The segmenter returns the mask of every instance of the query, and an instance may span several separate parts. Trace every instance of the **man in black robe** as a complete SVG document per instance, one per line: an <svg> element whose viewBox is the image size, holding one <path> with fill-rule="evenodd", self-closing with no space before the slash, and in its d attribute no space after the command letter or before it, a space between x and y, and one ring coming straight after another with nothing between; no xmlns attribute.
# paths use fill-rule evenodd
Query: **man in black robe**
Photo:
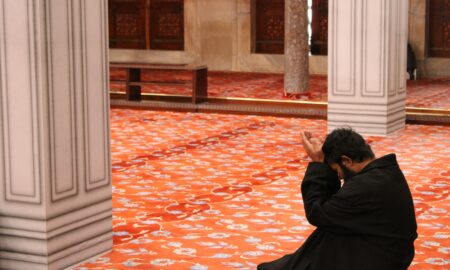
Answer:
<svg viewBox="0 0 450 270"><path fill-rule="evenodd" d="M272 262L260 264L257 270L397 270L407 269L414 257L414 241L417 237L417 228L412 197L406 180L396 160L395 154L390 154L376 159L374 154L362 136L350 129L343 128L335 130L328 135L324 143L307 132L303 132L302 137L304 149L312 160L308 166L301 187L305 210L308 221L317 228L297 251ZM339 178L344 180L342 187Z"/></svg>

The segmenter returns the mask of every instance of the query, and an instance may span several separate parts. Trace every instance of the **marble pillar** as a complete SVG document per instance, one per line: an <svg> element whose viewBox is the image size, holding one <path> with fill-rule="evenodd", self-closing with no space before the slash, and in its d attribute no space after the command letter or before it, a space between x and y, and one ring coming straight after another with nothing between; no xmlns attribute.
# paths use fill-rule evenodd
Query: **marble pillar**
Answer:
<svg viewBox="0 0 450 270"><path fill-rule="evenodd" d="M330 0L329 4L328 95L328 127L329 131L341 126L349 126L362 133L372 135L385 135L403 129L405 124L406 72L406 58L408 23L408 0Z"/></svg>
<svg viewBox="0 0 450 270"><path fill-rule="evenodd" d="M293 94L305 92L309 86L309 56L308 33L308 22L307 13L308 9L307 0L285 0L285 62L284 85L285 94Z"/></svg>
<svg viewBox="0 0 450 270"><path fill-rule="evenodd" d="M107 0L0 0L0 269L62 269L112 249L112 219L109 132L107 16Z"/></svg>

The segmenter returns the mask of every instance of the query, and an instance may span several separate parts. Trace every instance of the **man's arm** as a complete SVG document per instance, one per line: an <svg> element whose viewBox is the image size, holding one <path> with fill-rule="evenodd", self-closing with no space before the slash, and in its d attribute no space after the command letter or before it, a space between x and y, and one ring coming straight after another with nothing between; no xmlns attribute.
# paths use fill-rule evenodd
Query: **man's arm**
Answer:
<svg viewBox="0 0 450 270"><path fill-rule="evenodd" d="M301 186L304 205L306 216L310 224L328 231L345 234L365 233L368 231L376 231L376 225L382 220L379 220L380 216L375 214L377 204L365 190L360 190L366 188L356 183L357 179L354 182L345 184L342 188L339 188L340 183L336 175L327 165L319 163L310 163ZM334 173L334 178L331 177Z"/></svg>
<svg viewBox="0 0 450 270"><path fill-rule="evenodd" d="M310 162L307 169L302 183L301 188L305 211L308 221L313 225L318 226L328 226L333 224L333 221L329 219L327 213L329 201L334 194L340 189L340 182L337 175L328 165L318 162Z"/></svg>
<svg viewBox="0 0 450 270"><path fill-rule="evenodd" d="M322 142L317 138L313 138L309 132L302 132L302 143L305 150L308 155L312 160L309 164L303 181L301 186L306 216L309 222L313 225L326 229L344 233L351 231L354 225L358 223L354 219L361 211L361 207L355 207L353 203L357 198L359 192L355 192L354 188L347 186L341 190L340 183L337 173L327 165L323 163L324 157L322 150Z"/></svg>

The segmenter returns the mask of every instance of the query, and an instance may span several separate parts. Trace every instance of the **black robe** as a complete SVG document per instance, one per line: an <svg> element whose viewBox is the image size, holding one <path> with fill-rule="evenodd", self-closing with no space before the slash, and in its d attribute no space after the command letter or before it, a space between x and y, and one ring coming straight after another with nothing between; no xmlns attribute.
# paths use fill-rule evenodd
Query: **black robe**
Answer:
<svg viewBox="0 0 450 270"><path fill-rule="evenodd" d="M257 270L373 270L398 270L407 269L414 256L414 241L417 237L417 228L412 197L406 180L398 165L394 153L375 160L370 163L360 172L346 181L342 187L336 173L323 163L311 162L308 166L301 187L305 210L308 221L317 228L297 251L272 262L260 264Z"/></svg>

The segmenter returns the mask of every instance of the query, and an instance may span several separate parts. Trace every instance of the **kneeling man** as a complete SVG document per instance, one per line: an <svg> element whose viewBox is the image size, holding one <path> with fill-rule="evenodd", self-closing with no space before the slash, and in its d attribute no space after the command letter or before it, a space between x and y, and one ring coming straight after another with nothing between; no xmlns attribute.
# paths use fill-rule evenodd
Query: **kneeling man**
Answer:
<svg viewBox="0 0 450 270"><path fill-rule="evenodd" d="M317 228L297 251L272 262L260 264L258 270L395 270L407 269L414 257L414 241L417 237L417 228L412 197L406 180L396 160L395 154L390 154L376 159L370 147L360 135L351 129L343 128L335 130L328 135L324 143L307 132L303 132L302 139L304 149L312 160L308 166L301 187L305 210L308 221ZM344 180L342 187L339 178Z"/></svg>

